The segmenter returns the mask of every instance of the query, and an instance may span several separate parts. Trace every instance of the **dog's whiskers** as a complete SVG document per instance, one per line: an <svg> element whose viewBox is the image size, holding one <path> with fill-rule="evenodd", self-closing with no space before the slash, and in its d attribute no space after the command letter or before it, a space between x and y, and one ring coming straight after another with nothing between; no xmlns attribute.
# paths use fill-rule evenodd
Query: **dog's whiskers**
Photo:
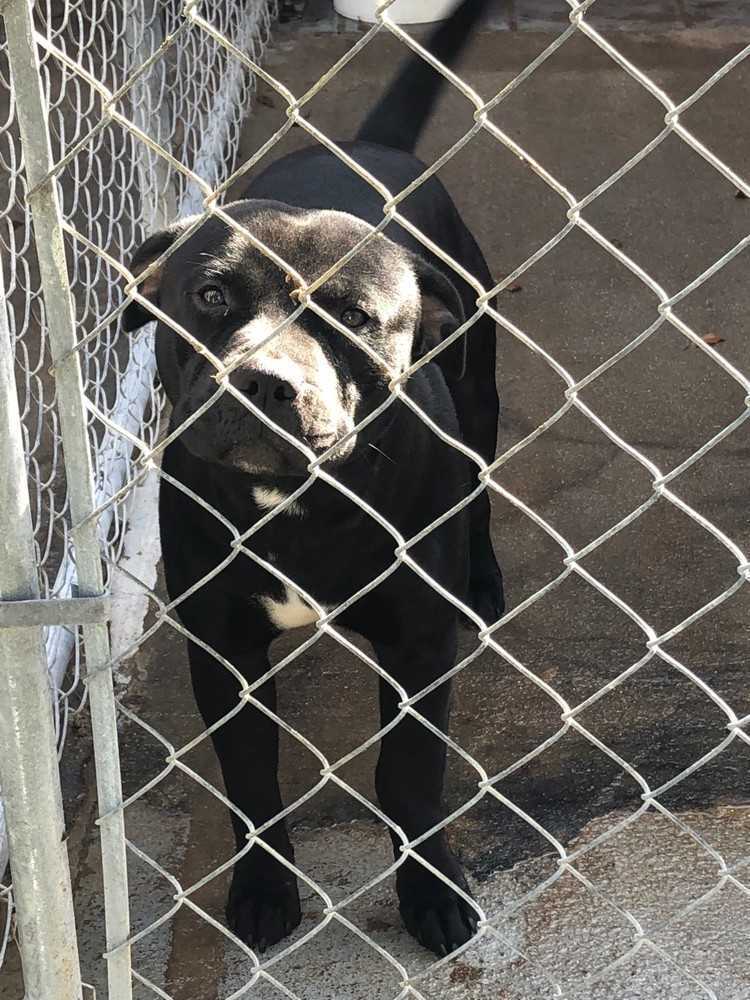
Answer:
<svg viewBox="0 0 750 1000"><path fill-rule="evenodd" d="M372 443L368 443L368 446L380 454L384 457L390 462L395 465L396 463L394 459L389 456L379 448Z"/></svg>

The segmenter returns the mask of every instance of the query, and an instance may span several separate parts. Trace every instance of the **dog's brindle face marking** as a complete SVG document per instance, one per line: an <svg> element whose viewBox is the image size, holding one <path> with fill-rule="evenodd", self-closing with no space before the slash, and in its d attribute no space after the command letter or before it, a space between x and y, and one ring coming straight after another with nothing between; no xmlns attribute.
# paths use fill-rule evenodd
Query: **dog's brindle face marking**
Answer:
<svg viewBox="0 0 750 1000"><path fill-rule="evenodd" d="M315 293L312 299L369 344L383 360L382 366L309 308L267 343L262 343L297 306L288 276L253 246L249 238L218 219L211 219L168 258L158 279L158 305L227 365L242 359L230 377L231 383L265 412L268 417L318 454L331 447L386 398L389 380L409 367L420 310L420 290L408 253L380 234ZM372 229L355 217L332 211L302 211L269 202L239 202L227 210L310 282L328 269ZM227 392L181 433L182 442L195 456L261 476L303 475L308 459ZM159 369L178 424L187 419L217 391L214 366L166 325L160 324L156 338ZM334 464L346 460L358 444L355 434L332 455Z"/></svg>

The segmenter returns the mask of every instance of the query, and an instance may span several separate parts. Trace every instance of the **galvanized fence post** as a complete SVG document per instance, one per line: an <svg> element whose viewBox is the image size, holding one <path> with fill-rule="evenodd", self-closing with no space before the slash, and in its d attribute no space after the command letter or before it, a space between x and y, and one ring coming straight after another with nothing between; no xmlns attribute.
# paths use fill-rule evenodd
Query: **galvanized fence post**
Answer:
<svg viewBox="0 0 750 1000"><path fill-rule="evenodd" d="M34 37L33 14L30 0L8 0L3 8L11 75L15 91L18 120L24 154L27 184L56 381L57 397L71 514L79 596L85 598L102 598L103 580L96 520L93 474L80 361L76 348L75 318L66 265L65 250L48 127L48 113L42 89L38 52ZM109 1000L130 1000L132 993L129 939L130 931L126 851L116 716L107 625L103 620L83 625L90 706L96 763L108 951ZM58 1000L58 993L44 993L44 1000ZM74 616L70 621L83 621L82 615ZM44 919L49 919L36 901Z"/></svg>
<svg viewBox="0 0 750 1000"><path fill-rule="evenodd" d="M41 624L29 625L20 622L36 617L41 603L22 435L14 375L14 350L9 328L0 269L0 522L3 528L0 538L0 689L0 781L5 799L18 927L27 1000L81 1000L82 995L51 696Z"/></svg>

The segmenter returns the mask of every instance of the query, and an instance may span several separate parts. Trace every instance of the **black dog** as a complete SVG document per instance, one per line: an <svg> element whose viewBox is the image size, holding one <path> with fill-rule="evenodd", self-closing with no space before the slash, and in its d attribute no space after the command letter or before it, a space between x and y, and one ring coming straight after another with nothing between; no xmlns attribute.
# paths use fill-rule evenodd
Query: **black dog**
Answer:
<svg viewBox="0 0 750 1000"><path fill-rule="evenodd" d="M309 308L267 343L266 338L297 306L287 274L216 216L186 240L142 283L141 292L225 363L242 359L230 375L231 385L316 456L333 449L323 468L409 539L468 495L477 484L476 465L442 440L410 407L397 399L359 432L345 436L389 397L389 383L475 312L476 293L399 225L392 224L314 293L313 300L378 353L376 361ZM238 712L241 683L209 650L229 661L250 684L269 670L268 645L283 630L314 622L318 616L303 597L245 554L233 550L224 517L242 533L306 482L308 458L226 391L166 448L162 470L217 510L218 517L165 479L160 498L161 537L168 591L175 600L225 562L225 566L179 604L179 616L194 638L188 651L195 695L206 726L228 719L211 733L223 771L238 848L247 847L248 817L265 843L290 862L294 857L284 821L273 821L283 808L277 779L278 726L257 704L275 712L275 681L264 682ZM225 210L310 282L325 272L382 219L382 198L326 149L312 148L282 158L251 183L245 199ZM394 536L337 489L321 479L247 541L250 550L291 579L312 601L330 611L394 565ZM370 640L382 668L412 696L450 669L456 656L457 611L409 566L400 565L334 620ZM404 391L432 422L490 461L494 454L498 413L494 322L482 317L455 343L408 378ZM411 153L438 93L441 77L419 58L412 59L345 151L395 193L402 190L426 169ZM491 623L503 614L502 582L489 537L489 500L484 493L410 548L409 554L433 579ZM441 823L445 744L407 713L383 738L375 781L382 810L411 841ZM288 934L301 920L296 877L262 845L254 844L235 866L227 912L230 927L244 940L262 950ZM477 923L474 908L411 856L396 871L400 909L408 930L431 950L443 955L470 939ZM406 218L488 288L493 284L486 263L441 183L433 176L400 207ZM163 322L157 329L158 370L173 408L171 428L177 428L217 392L214 367ZM449 63L486 4L467 0L426 44L441 61ZM467 893L463 874L441 830L417 846L417 853ZM136 253L131 269L138 275L173 245L188 223L181 223L150 238ZM441 731L448 731L449 683L443 683L416 703L417 710ZM381 683L382 725L396 718L401 697L385 678ZM133 330L153 318L145 306L132 301L125 313L125 329ZM403 840L392 832L397 858Z"/></svg>

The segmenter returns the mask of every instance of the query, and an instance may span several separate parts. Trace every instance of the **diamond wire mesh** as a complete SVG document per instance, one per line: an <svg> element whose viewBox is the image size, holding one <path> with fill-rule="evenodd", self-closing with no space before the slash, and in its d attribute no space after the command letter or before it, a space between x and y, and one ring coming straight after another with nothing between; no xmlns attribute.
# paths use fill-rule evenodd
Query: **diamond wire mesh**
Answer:
<svg viewBox="0 0 750 1000"><path fill-rule="evenodd" d="M62 214L99 247L127 259L153 227L193 208L195 195L188 177L163 170L146 158L137 139L127 132L104 128L93 78L113 90L172 35L168 53L128 95L130 113L161 143L216 182L230 170L255 81L240 67L228 67L228 56L209 36L179 30L179 7L147 0L94 0L43 0L34 11L52 151L57 162L84 137L85 152L59 180ZM24 171L24 163L4 36L0 38L0 243L10 329L16 345L17 375L41 591L43 597L69 597L75 585L75 567L70 541L70 519L53 372ZM119 429L130 428L153 445L157 438L164 404L155 380L151 337L129 337L108 319L120 298L119 279L102 258L84 254L72 240L68 247L69 274L81 344L80 355L88 399L116 420ZM55 704L58 745L62 754L71 713L78 713L86 695L81 680L82 651L78 629L55 626L46 629L46 647ZM104 503L132 475L131 448L126 439L112 433L92 417L89 426L95 460L97 498ZM220 32L257 58L266 44L274 3L243 0L216 10ZM116 566L144 530L132 525L128 503L110 504L98 525L107 567ZM11 887L0 886L0 967L13 925ZM0 801L0 876L7 861L4 820Z"/></svg>
<svg viewBox="0 0 750 1000"><path fill-rule="evenodd" d="M0 889L0 918L0 970L2 967L9 942L11 938L13 918L13 900L11 887L2 886Z"/></svg>
<svg viewBox="0 0 750 1000"><path fill-rule="evenodd" d="M254 968L253 976L233 998L262 978L284 996L296 997L274 974L273 967L336 920L376 951L401 977L401 996L423 997L418 982L426 973L414 975L344 914L347 905L391 875L408 856L427 864L414 850L433 830L412 841L339 774L346 764L381 739L382 729L346 756L332 762L311 742L254 698L254 690L327 634L394 687L400 698L398 721L408 713L426 726L477 773L477 793L439 825L443 827L487 796L497 799L545 838L560 858L557 871L513 906L521 906L569 874L604 905L615 910L633 929L633 944L625 954L585 977L581 985L590 985L643 950L676 967L676 961L630 913L602 894L575 862L654 808L714 858L720 873L713 887L669 918L672 923L730 885L747 895L748 891L721 854L659 800L662 795L738 740L748 744L747 718L738 718L731 706L685 664L662 648L672 638L730 598L750 577L748 558L730 538L671 489L671 482L750 417L750 380L719 354L713 352L676 311L681 301L737 256L750 241L743 239L683 288L671 294L584 218L584 210L673 134L684 142L747 196L750 185L692 135L679 117L750 53L746 47L685 100L676 104L588 23L585 16L595 0L570 1L570 27L489 102L435 60L387 15L388 4L380 4L378 23L300 99L238 48L195 2L184 3L172 26L186 37L209 38L225 53L228 64L239 63L263 79L287 104L287 123L222 185L162 147L120 111L112 88L88 77L87 82L103 98L106 126L119 126L201 191L204 208L182 239L186 239L212 214L236 230L296 280L298 307L283 326L309 307L370 355L372 350L318 305L312 294L340 267L392 221L396 221L471 284L477 294L477 311L453 336L460 337L485 313L545 362L560 380L563 402L548 420L489 464L439 428L409 397L404 387L410 372L392 380L390 397L365 422L374 420L398 399L415 411L443 441L463 452L477 467L477 486L464 500L413 538L403 538L389 522L323 468L329 452L317 458L275 424L227 381L230 370L166 315L145 302L131 276L118 258L70 218L64 226L70 237L126 283L126 291L207 357L217 370L217 393L168 437L156 438L120 426L95 397L88 400L92 417L139 452L130 479L95 512L103 515L127 497L146 469L153 469L168 442L198 417L223 393L229 392L257 418L302 451L309 461L310 479L244 534L213 511L233 536L232 553L224 563L243 556L253 560L310 604L318 615L314 634L249 686L236 667L189 633L173 614L190 592L166 604L151 588L148 593L156 611L155 621L112 665L127 657L165 624L204 647L236 678L240 688L235 714L248 702L271 716L277 725L319 759L321 780L278 815L287 815L332 781L393 829L402 841L402 857L336 905L325 889L263 842L263 833L279 816L255 830L247 819L249 841L243 851L187 888L136 844L129 842L130 851L174 887L174 906L121 946L137 943L169 920L183 906L189 908L244 951ZM487 116L575 33L586 36L664 107L664 129L592 192L579 199ZM429 63L474 106L474 126L403 192L390 192L302 115L305 105L374 37L385 30ZM404 218L398 207L420 183L450 160L481 130L518 156L564 203L566 221L557 233L492 289L486 289ZM340 158L383 197L383 221L371 234L326 273L309 282L224 212L219 203L233 182L258 161L295 125ZM579 381L552 356L490 302L576 229L592 239L654 295L656 318L644 331ZM580 392L666 325L670 325L740 385L745 395L745 410L675 468L664 471L613 430L581 397ZM647 471L652 481L652 496L588 544L577 550L543 517L493 479L493 473L573 408ZM484 622L427 574L409 553L422 536L469 503L478 491L493 490L533 521L560 548L562 569L552 581L507 613L499 622ZM685 619L659 634L627 603L581 564L585 557L641 516L657 500L667 501L712 535L736 561L738 580ZM644 656L584 701L573 705L505 648L499 639L503 626L574 573L637 625L643 636ZM255 533L299 500L318 478L362 508L394 538L394 560L390 567L337 608L326 611L291 578L253 552L248 543ZM584 710L630 678L657 657L700 688L725 716L727 735L705 755L654 789L636 769L579 721ZM443 677L411 697L371 658L336 629L336 617L400 566L408 566L471 619L477 628L477 647ZM459 672L489 648L540 689L559 707L561 725L557 732L502 773L489 775L478 760L421 716L418 703L433 687ZM642 803L634 812L581 847L572 851L494 786L505 776L538 756L572 730L608 757L640 786ZM200 888L232 866L256 842L295 873L321 900L325 914L316 926L263 962L192 899ZM122 713L160 742L166 752L166 768L122 803L124 811L176 769L191 778L230 810L232 804L184 761L187 754L210 735L208 730L178 749L123 704ZM480 915L479 935L502 939L497 914L486 914L478 903L470 901ZM83 68L64 53L54 38L39 39L43 49L77 75ZM81 130L81 137L57 164L56 171L69 170L92 139ZM170 995L135 969L134 978L159 997ZM707 997L716 997L711 988L682 967L681 972ZM187 487L158 470L158 474L205 506ZM223 568L223 563L192 588L200 587ZM555 996L564 995L559 983L549 982ZM104 552L106 562L113 566L118 554ZM109 323L122 311L123 304L105 317ZM445 964L450 956L433 963L431 971ZM442 347L418 363L427 363Z"/></svg>

